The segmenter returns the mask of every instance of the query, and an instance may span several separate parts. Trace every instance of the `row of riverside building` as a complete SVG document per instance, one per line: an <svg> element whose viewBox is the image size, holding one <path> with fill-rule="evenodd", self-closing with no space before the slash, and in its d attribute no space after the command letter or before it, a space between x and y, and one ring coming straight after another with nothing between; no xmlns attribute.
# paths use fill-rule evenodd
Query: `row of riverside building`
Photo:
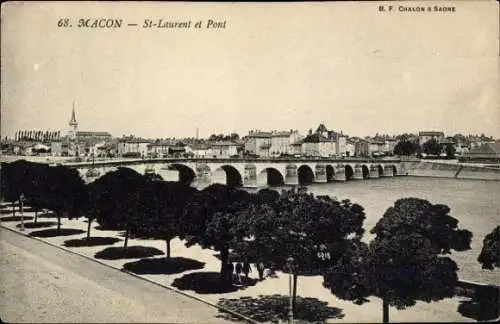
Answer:
<svg viewBox="0 0 500 324"><path fill-rule="evenodd" d="M166 139L150 139L138 138L132 135L115 138L107 131L79 131L74 108L69 123L70 128L66 136L61 136L60 131L19 131L13 140L2 140L2 150L3 154L87 157L135 157L139 158L180 157L227 158L244 157L259 157L263 158L286 157L315 157L334 158L357 157L375 157L389 155L393 155L395 147L398 141L395 137L387 135L361 138L357 137L350 137L341 131L329 130L324 124L320 124L314 132L311 128L304 136L296 129L273 131L251 130L245 137L231 140L209 140L193 138L179 139L170 138ZM463 153L463 149L478 149L483 156L488 154L499 158L497 143L493 141L476 142L476 148L472 144L464 148L458 143L454 143L459 154ZM434 131L423 131L410 140L421 145L432 138L442 144L450 140L444 136L444 132ZM482 144L492 145L492 149Z"/></svg>
<svg viewBox="0 0 500 324"><path fill-rule="evenodd" d="M307 135L301 135L298 130L265 132L258 130L251 130L245 140L245 153L262 157L291 156L338 157L370 156L374 154L392 154L396 143L395 138L366 138L350 137L340 132L328 130L324 124L320 124L314 133L311 129Z"/></svg>
<svg viewBox="0 0 500 324"><path fill-rule="evenodd" d="M314 133L311 128L307 135L300 134L298 130L274 131L251 130L246 137L229 140L208 140L191 138L183 139L149 139L139 138L132 135L115 138L107 131L79 131L74 106L69 123L70 128L66 135L62 136L60 131L25 130L16 132L15 139L2 141L2 150L4 154L23 155L86 157L134 157L138 158L179 157L195 157L218 158L251 157L271 158L280 156L309 157L330 157L335 158L359 156L364 157L380 154L392 154L397 140L391 138L379 139L349 137L341 132L329 131L324 124L320 124ZM45 134L54 134L46 137Z"/></svg>

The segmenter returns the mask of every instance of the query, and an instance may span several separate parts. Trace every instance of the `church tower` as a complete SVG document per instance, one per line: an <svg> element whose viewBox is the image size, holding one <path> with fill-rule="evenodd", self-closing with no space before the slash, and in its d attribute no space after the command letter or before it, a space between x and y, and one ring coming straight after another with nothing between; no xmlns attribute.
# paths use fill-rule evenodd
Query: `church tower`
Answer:
<svg viewBox="0 0 500 324"><path fill-rule="evenodd" d="M77 133L78 129L78 124L76 120L74 104L73 102L73 106L71 118L69 122L70 130L68 134L71 139L75 140L76 138Z"/></svg>

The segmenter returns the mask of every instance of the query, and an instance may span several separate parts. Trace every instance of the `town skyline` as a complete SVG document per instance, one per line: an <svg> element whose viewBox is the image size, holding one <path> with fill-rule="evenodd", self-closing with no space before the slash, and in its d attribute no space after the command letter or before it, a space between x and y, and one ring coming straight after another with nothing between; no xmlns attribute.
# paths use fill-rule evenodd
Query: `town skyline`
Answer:
<svg viewBox="0 0 500 324"><path fill-rule="evenodd" d="M499 139L500 106L499 102L498 7L482 2L473 5L465 1L452 16L429 15L414 17L380 14L374 4L331 3L308 6L299 3L273 6L238 5L186 6L182 4L131 6L72 4L24 4L22 12L6 5L2 25L2 67L1 136L13 137L16 131L23 129L59 130L66 134L73 101L80 130L107 131L117 137L131 134L143 138L195 137L197 128L200 139L215 134L237 133L242 137L255 128L264 131L298 129L302 134L322 123L330 129L359 137L387 134L416 133L420 131L442 131L446 134L485 134ZM71 16L76 7L88 16L116 15L130 21L149 15L175 14L179 19L218 16L229 20L225 30L117 31L58 29L55 25L59 16ZM20 35L31 42L19 42Z"/></svg>
<svg viewBox="0 0 500 324"><path fill-rule="evenodd" d="M314 126L310 127L304 130L287 128L277 129L264 129L258 128L252 129L242 132L227 132L215 131L205 136L200 135L198 127L195 130L195 134L186 136L158 136L148 137L130 133L114 134L107 131L97 130L97 132L103 132L107 133L114 138L128 137L151 140L162 139L191 139L210 140L212 136L220 137L221 135L225 137L235 134L241 139L246 137L250 134L255 132L270 133L296 131L300 134L307 135L311 132L316 133L318 127L325 126L330 131L340 133L351 138L372 138L384 136L388 136L394 138L406 134L418 135L419 133L432 132L442 132L447 137L452 137L455 135L488 137L496 140L500 139L485 132L478 133L468 132L447 133L441 130L433 129L424 129L413 131L408 131L396 133L391 133L380 131L373 134L350 134L346 133L341 130L330 127L321 122ZM72 131L71 126L73 122L73 118L77 119L76 113L72 112L70 121L66 128L54 129L44 129L40 127L29 129L17 129L11 137L6 135L1 138L14 139L20 138L24 135L28 137L31 131L34 137L38 132L42 137L44 133L55 134L61 138L69 135ZM76 120L77 129L81 132L87 132L85 131L95 132L95 130L83 129L79 127L80 123Z"/></svg>

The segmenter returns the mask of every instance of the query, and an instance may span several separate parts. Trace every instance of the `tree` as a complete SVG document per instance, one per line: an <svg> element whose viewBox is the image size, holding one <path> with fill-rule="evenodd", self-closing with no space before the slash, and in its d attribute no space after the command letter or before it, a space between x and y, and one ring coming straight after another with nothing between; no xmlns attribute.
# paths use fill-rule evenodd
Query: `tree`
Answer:
<svg viewBox="0 0 500 324"><path fill-rule="evenodd" d="M87 201L87 189L83 180L76 169L70 169L64 166L52 166L48 168L46 180L48 184L45 188L44 200L43 204L55 213L58 219L57 230L60 231L62 217L68 217L69 219L81 217L85 212Z"/></svg>
<svg viewBox="0 0 500 324"><path fill-rule="evenodd" d="M220 141L224 140L224 135L222 134L213 134L209 137L209 141Z"/></svg>
<svg viewBox="0 0 500 324"><path fill-rule="evenodd" d="M455 157L456 150L454 144L448 143L450 144L446 144L445 148L445 152L448 159L454 159Z"/></svg>
<svg viewBox="0 0 500 324"><path fill-rule="evenodd" d="M87 216L89 224L87 237L90 237L90 224L94 219L104 228L112 230L125 230L124 248L127 248L130 229L137 224L144 215L147 210L145 203L145 188L146 182L145 177L130 168L118 168L118 170L107 173L89 185L89 206Z"/></svg>
<svg viewBox="0 0 500 324"><path fill-rule="evenodd" d="M1 172L0 182L2 197L4 199L11 202L12 208L13 217L15 217L15 202L18 201L22 189L19 181L19 177L22 172L22 165L18 164L22 161L14 161L16 162L9 163L1 162Z"/></svg>
<svg viewBox="0 0 500 324"><path fill-rule="evenodd" d="M482 249L477 261L482 264L482 268L492 270L496 267L496 268L500 268L500 226L497 226L493 231L484 237Z"/></svg>
<svg viewBox="0 0 500 324"><path fill-rule="evenodd" d="M147 211L144 217L138 225L131 228L131 234L137 237L160 239L165 240L166 244L166 259L169 260L171 252L170 244L171 240L180 235L180 220L185 204L193 194L197 192L196 189L185 184L177 182L155 181L149 181L146 185L146 190L143 199L146 200Z"/></svg>
<svg viewBox="0 0 500 324"><path fill-rule="evenodd" d="M34 222L37 223L38 214L39 210L46 207L46 197L47 187L51 184L48 180L49 171L49 167L47 164L39 163L32 163L28 162L26 166L26 172L24 177L24 181L22 181L22 191L25 196L26 204L33 208L35 212Z"/></svg>
<svg viewBox="0 0 500 324"><path fill-rule="evenodd" d="M229 140L234 141L238 140L240 139L239 134L235 133L231 133L229 136Z"/></svg>
<svg viewBox="0 0 500 324"><path fill-rule="evenodd" d="M339 258L341 253L349 240L355 237L360 237L363 233L362 225L365 218L364 208L357 204L353 204L348 200L340 202L330 198L319 198L307 193L306 190L292 191L284 191L275 202L254 206L245 218L249 227L249 232L251 239L247 244L247 250L253 254L253 258L257 258L269 267L286 272L290 271L288 259L293 258L291 266L293 274L293 304L295 305L298 275L319 274L329 260L323 252L330 250L329 257L335 259Z"/></svg>
<svg viewBox="0 0 500 324"><path fill-rule="evenodd" d="M422 144L422 152L425 153L429 155L439 155L441 151L440 146L437 140L433 138L429 139L429 140Z"/></svg>
<svg viewBox="0 0 500 324"><path fill-rule="evenodd" d="M6 164L2 164L2 190L6 199L14 202L18 200L21 193L25 196L26 202L35 208L35 214L41 208L48 208L53 210L56 214L58 218L58 230L60 230L61 218L64 213L70 217L81 215L85 204L86 196L84 183L76 170L67 168L62 166L50 167L44 164L33 163L21 160Z"/></svg>
<svg viewBox="0 0 500 324"><path fill-rule="evenodd" d="M228 262L230 249L243 239L246 234L240 220L244 211L246 211L251 201L251 194L245 191L236 189L230 186L218 184L213 184L194 194L186 204L180 224L181 239L186 239L186 246L188 247L198 243L203 249L210 248L220 252L221 258L220 278L221 286L229 283L230 277L226 266Z"/></svg>
<svg viewBox="0 0 500 324"><path fill-rule="evenodd" d="M453 296L458 279L457 272L458 268L455 262L445 255L451 253L451 250L462 251L470 249L471 232L458 229L458 221L449 214L450 210L447 206L439 204L434 205L425 200L416 198L404 198L396 201L393 207L389 208L370 232L376 235L369 245L359 241L353 241L342 257L332 265L325 275L323 285L332 291L337 297L360 303L367 301L366 297L373 295L382 299L383 307L383 322L389 322L389 305L401 309L412 306L419 300L430 302Z"/></svg>
<svg viewBox="0 0 500 324"><path fill-rule="evenodd" d="M106 173L105 175L88 184L87 187L88 199L88 203L85 215L87 219L87 240L90 240L91 226L93 221L98 217L105 217L103 214L107 212L111 212L108 204L102 196L108 196L103 192L107 191L105 188L106 184L105 180Z"/></svg>
<svg viewBox="0 0 500 324"><path fill-rule="evenodd" d="M414 142L407 139L402 139L395 145L394 150L394 154L402 156L408 156L416 154L418 152L419 148L418 144Z"/></svg>
<svg viewBox="0 0 500 324"><path fill-rule="evenodd" d="M259 205L266 204L272 204L274 203L279 199L280 195L277 191L272 189L264 188L265 189L260 189L253 197L254 202Z"/></svg>
<svg viewBox="0 0 500 324"><path fill-rule="evenodd" d="M24 160L19 160L11 163L2 163L1 169L2 167L1 187L3 198L12 202L13 216L15 216L15 212L14 203L19 200L21 194L23 194L25 198L25 203L31 206L35 209L35 221L36 223L38 209L44 207L44 195L46 191L45 188L48 184L46 178L48 171L48 166L45 164L29 162Z"/></svg>

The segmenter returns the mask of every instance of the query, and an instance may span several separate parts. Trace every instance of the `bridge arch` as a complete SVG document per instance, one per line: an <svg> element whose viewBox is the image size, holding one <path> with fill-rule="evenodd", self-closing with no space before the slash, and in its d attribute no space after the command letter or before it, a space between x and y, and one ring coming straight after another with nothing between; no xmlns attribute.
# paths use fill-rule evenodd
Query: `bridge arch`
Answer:
<svg viewBox="0 0 500 324"><path fill-rule="evenodd" d="M119 167L121 168L125 168L130 169L142 175L144 175L146 170L146 164L133 164L123 167Z"/></svg>
<svg viewBox="0 0 500 324"><path fill-rule="evenodd" d="M176 170L179 172L179 176L178 181L182 183L191 184L192 182L196 177L196 172L191 168L183 164L179 163L173 163L168 167L171 169Z"/></svg>
<svg viewBox="0 0 500 324"><path fill-rule="evenodd" d="M378 164L377 167L378 172L379 176L383 176L384 174L384 169L382 165L380 164Z"/></svg>
<svg viewBox="0 0 500 324"><path fill-rule="evenodd" d="M395 176L398 175L397 168L395 165L391 165L393 171L393 175Z"/></svg>
<svg viewBox="0 0 500 324"><path fill-rule="evenodd" d="M362 173L363 179L368 179L370 175L370 170L368 166L363 164L362 167Z"/></svg>
<svg viewBox="0 0 500 324"><path fill-rule="evenodd" d="M119 170L117 169L123 167L102 167L101 168L97 168L93 169L98 172L94 173L94 175L98 175L94 177L89 177L88 174L89 169L79 169L79 172L84 174L84 177L81 178L87 183L89 183L94 181L104 176L105 174ZM132 171L133 169L128 168Z"/></svg>
<svg viewBox="0 0 500 324"><path fill-rule="evenodd" d="M120 166L118 167L114 170L110 170L105 173L109 173L111 172L121 170L119 169L129 170L133 172L135 172L141 175L142 175L142 173L134 168L130 166ZM104 176L104 173L103 174Z"/></svg>
<svg viewBox="0 0 500 324"><path fill-rule="evenodd" d="M334 180L336 175L335 174L335 170L333 166L329 164L327 164L325 168L326 170L327 182L333 181Z"/></svg>
<svg viewBox="0 0 500 324"><path fill-rule="evenodd" d="M98 174L96 173L95 175L88 171L90 170L83 169L85 170L79 170L79 174L81 179L87 184L91 183L101 178L106 174L105 172L101 172Z"/></svg>
<svg viewBox="0 0 500 324"><path fill-rule="evenodd" d="M305 184L310 184L314 182L314 178L315 178L314 172L309 165L301 165L297 170L298 177L298 181L300 185Z"/></svg>
<svg viewBox="0 0 500 324"><path fill-rule="evenodd" d="M237 187L243 185L243 181L241 173L234 167L230 165L222 165L214 171L214 177L218 172L222 171L225 172L225 176L226 180L225 183L229 186L233 186Z"/></svg>
<svg viewBox="0 0 500 324"><path fill-rule="evenodd" d="M284 175L277 169L272 167L269 167L262 169L258 175L258 184L261 185L266 184L270 186L279 186L284 184Z"/></svg>
<svg viewBox="0 0 500 324"><path fill-rule="evenodd" d="M350 180L353 179L354 173L353 167L351 165L347 164L345 166L345 178L346 180Z"/></svg>

